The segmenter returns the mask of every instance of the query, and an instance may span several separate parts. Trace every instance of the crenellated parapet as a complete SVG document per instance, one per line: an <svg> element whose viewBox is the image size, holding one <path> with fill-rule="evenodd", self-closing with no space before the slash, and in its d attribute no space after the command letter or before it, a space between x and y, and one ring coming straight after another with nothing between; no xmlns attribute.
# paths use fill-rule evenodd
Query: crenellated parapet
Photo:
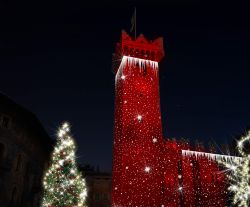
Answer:
<svg viewBox="0 0 250 207"><path fill-rule="evenodd" d="M163 39L164 38L160 37L152 41L147 40L144 36L143 34L139 35L134 41L129 34L127 34L123 29L120 42L117 43L115 52L113 55L113 68L116 73L117 69L117 65L118 67L123 56L127 56L148 60L159 62L161 61L165 54L164 52Z"/></svg>

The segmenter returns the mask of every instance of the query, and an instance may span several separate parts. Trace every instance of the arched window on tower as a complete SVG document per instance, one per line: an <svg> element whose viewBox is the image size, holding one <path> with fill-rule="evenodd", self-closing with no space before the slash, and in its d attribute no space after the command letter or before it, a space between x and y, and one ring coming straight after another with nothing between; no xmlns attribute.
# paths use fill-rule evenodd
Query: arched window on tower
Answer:
<svg viewBox="0 0 250 207"><path fill-rule="evenodd" d="M145 57L145 51L143 50L141 50L139 56L140 58L144 59Z"/></svg>
<svg viewBox="0 0 250 207"><path fill-rule="evenodd" d="M137 58L139 54L139 50L137 48L135 51L135 55Z"/></svg>
<svg viewBox="0 0 250 207"><path fill-rule="evenodd" d="M151 58L154 62L155 60L155 54L152 50L151 54Z"/></svg>
<svg viewBox="0 0 250 207"><path fill-rule="evenodd" d="M134 48L131 48L129 54L129 55L133 57L134 55Z"/></svg>

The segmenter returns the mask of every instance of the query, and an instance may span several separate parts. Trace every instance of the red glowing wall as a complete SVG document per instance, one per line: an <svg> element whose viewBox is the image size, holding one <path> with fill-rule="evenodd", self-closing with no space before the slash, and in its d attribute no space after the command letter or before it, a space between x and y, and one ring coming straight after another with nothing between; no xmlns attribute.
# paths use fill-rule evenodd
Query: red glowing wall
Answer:
<svg viewBox="0 0 250 207"><path fill-rule="evenodd" d="M152 41L148 41L141 35L136 40L132 40L130 36L123 32L121 40L117 45L113 60L113 68L116 75L115 79L116 83L115 94L115 115L114 132L113 155L113 162L112 207L172 207L183 206L187 207L200 206L223 206L224 202L224 177L216 177L219 171L216 164L205 159L198 160L191 158L182 157L181 153L181 149L187 149L189 145L181 145L176 142L170 141L164 141L162 133L162 126L160 109L159 80L158 62L163 58L164 54L162 37Z"/></svg>
<svg viewBox="0 0 250 207"><path fill-rule="evenodd" d="M179 142L172 140L166 140L165 145L165 157L167 157L167 163L164 163L165 176L165 188L166 186L164 207L221 207L225 206L226 200L226 179L225 175L221 172L216 162L212 160L207 159L207 157L202 157L196 158L195 156L191 157L187 156L182 156L181 150L192 150L206 152L205 148L201 147L198 144L194 149L190 149L190 145L186 142Z"/></svg>

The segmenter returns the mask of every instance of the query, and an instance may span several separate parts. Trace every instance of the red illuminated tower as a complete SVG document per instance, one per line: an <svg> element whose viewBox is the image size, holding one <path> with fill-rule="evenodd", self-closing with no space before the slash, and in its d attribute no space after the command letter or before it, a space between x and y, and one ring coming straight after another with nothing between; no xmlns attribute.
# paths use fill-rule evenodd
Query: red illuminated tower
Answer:
<svg viewBox="0 0 250 207"><path fill-rule="evenodd" d="M163 142L161 116L160 109L158 63L164 56L163 39L159 38L153 41L146 40L142 34L135 41L123 30L121 40L117 45L113 61L114 65L113 68L116 76L115 81L116 86L115 109L114 143L113 148L113 180L112 203L112 207L126 207L130 206L135 207L160 207L163 202L163 167L161 164L161 149L164 145Z"/></svg>

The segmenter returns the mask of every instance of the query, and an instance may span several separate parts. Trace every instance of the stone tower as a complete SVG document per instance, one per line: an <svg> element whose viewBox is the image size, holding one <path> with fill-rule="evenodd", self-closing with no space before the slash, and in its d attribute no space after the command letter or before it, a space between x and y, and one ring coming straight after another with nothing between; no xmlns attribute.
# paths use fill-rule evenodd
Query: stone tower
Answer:
<svg viewBox="0 0 250 207"><path fill-rule="evenodd" d="M114 134L113 157L113 179L112 202L112 207L147 207L162 206L158 204L163 202L163 178L161 160L161 148L163 144L162 128L160 108L159 85L159 72L158 63L164 56L163 39L159 38L153 41L146 40L142 34L134 40L123 30L121 40L117 45L113 59L113 69L116 75L115 80L115 113Z"/></svg>

